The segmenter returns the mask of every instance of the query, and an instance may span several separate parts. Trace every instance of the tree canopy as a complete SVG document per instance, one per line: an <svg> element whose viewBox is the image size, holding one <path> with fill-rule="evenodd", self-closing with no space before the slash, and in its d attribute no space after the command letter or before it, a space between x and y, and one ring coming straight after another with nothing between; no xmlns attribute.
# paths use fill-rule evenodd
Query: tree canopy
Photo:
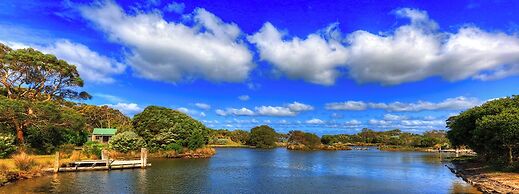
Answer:
<svg viewBox="0 0 519 194"><path fill-rule="evenodd" d="M451 129L448 132L448 137L454 146L466 145L478 153L478 155L484 158L495 158L504 161L508 161L509 165L515 162L515 158L519 149L519 96L514 96L497 99L487 102L482 105L467 110L455 116L450 117L447 121L447 127Z"/></svg>
<svg viewBox="0 0 519 194"><path fill-rule="evenodd" d="M134 131L143 138L151 149L163 149L168 145L173 143L188 147L192 149L201 147L207 143L209 129L200 122L181 112L167 108L155 106L149 106L142 112L134 116L133 121Z"/></svg>
<svg viewBox="0 0 519 194"><path fill-rule="evenodd" d="M250 134L250 145L255 146L259 148L273 148L277 139L278 135L273 128L270 127L266 125L263 125L252 128Z"/></svg>

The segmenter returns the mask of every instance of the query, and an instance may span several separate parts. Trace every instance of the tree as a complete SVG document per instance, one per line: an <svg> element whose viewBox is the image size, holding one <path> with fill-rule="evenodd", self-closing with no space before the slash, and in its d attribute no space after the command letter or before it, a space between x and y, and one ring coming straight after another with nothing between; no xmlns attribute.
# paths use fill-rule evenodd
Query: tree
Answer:
<svg viewBox="0 0 519 194"><path fill-rule="evenodd" d="M114 128L118 129L118 133L120 132L129 131L133 130L133 125L132 127L131 119L123 114L118 110L109 107L105 105L103 106L97 106L84 104L73 106L78 112L82 114L86 121L87 127L90 132L95 128Z"/></svg>
<svg viewBox="0 0 519 194"><path fill-rule="evenodd" d="M297 131L290 131L288 134L289 138L288 139L288 143L291 144L301 144L305 146L306 148L311 149L318 149L321 145L321 139L316 135L312 133L308 133L296 130Z"/></svg>
<svg viewBox="0 0 519 194"><path fill-rule="evenodd" d="M130 151L136 151L140 149L141 148L145 147L145 143L142 137L139 136L135 133L131 131L127 131L120 133L111 138L109 142L109 148L115 150L119 152L126 153Z"/></svg>
<svg viewBox="0 0 519 194"><path fill-rule="evenodd" d="M249 140L250 142L250 133L246 131L242 130L234 130L229 132L228 135L230 137L232 141L237 142L242 144L246 144Z"/></svg>
<svg viewBox="0 0 519 194"><path fill-rule="evenodd" d="M447 120L447 127L451 129L447 133L448 138L454 146L459 146L466 145L478 153L478 156L488 159L493 158L493 160L498 159L506 160L510 165L514 160L514 153L518 152L519 132L519 96L513 96L498 99L487 102L482 105L467 110L455 116L451 117Z"/></svg>
<svg viewBox="0 0 519 194"><path fill-rule="evenodd" d="M73 109L59 105L53 102L37 102L31 103L24 100L9 99L5 97L0 96L0 122L0 129L5 133L16 134L18 144L28 143L32 147L37 149L42 153L48 153L53 150L58 146L65 143L80 145L86 141L87 134L85 130L84 120L82 116ZM31 110L30 114L25 110Z"/></svg>
<svg viewBox="0 0 519 194"><path fill-rule="evenodd" d="M145 140L147 145L153 150L159 149L163 149L168 145L172 143L176 143L185 147L197 148L207 144L209 129L200 122L181 112L163 107L153 106L149 106L142 112L134 116L133 123L134 131Z"/></svg>
<svg viewBox="0 0 519 194"><path fill-rule="evenodd" d="M0 82L6 90L8 98L15 99L27 99L31 101L42 101L72 99L88 99L92 97L86 92L76 92L77 88L83 87L83 82L75 66L69 64L65 61L57 58L53 55L45 54L31 48L14 50L3 48L6 46L1 44L0 49L3 56L0 62Z"/></svg>
<svg viewBox="0 0 519 194"><path fill-rule="evenodd" d="M1 93L8 99L0 99L0 110L5 110L6 114L1 116L0 121L16 130L17 140L19 144L23 144L25 139L24 133L35 121L39 121L34 114L34 103L43 102L57 101L61 102L65 99L88 99L92 97L87 93L75 91L79 88L83 86L83 81L80 77L74 65L70 65L66 61L58 59L54 55L44 54L31 48L14 50L0 43L0 83Z"/></svg>
<svg viewBox="0 0 519 194"><path fill-rule="evenodd" d="M277 134L274 129L266 125L260 125L262 126L258 126L251 129L250 140L250 145L255 146L259 148L274 148L277 137Z"/></svg>

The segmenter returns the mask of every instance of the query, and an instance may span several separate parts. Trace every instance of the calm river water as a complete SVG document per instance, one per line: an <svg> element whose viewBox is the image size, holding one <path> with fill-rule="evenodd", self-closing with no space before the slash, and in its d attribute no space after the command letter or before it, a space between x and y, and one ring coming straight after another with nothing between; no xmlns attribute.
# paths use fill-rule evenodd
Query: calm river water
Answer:
<svg viewBox="0 0 519 194"><path fill-rule="evenodd" d="M229 148L217 149L217 153L212 159L167 159L151 160L152 167L144 169L68 173L26 180L0 188L0 193L226 193L363 193L479 193L475 189L452 174L440 160L440 155L433 153L407 152L384 152L374 149L366 151L359 150L345 151L317 151L313 152L291 151L281 148L270 150Z"/></svg>

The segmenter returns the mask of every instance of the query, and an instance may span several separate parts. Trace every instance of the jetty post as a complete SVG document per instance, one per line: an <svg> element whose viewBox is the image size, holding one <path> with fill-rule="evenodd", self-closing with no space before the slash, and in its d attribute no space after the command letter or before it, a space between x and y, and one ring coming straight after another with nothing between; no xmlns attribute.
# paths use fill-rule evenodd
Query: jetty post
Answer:
<svg viewBox="0 0 519 194"><path fill-rule="evenodd" d="M59 159L60 161L60 154L58 150L55 155L54 170L53 168L54 173L58 173L60 165Z"/></svg>
<svg viewBox="0 0 519 194"><path fill-rule="evenodd" d="M102 160L105 160L106 162L106 166L107 170L111 170L111 167L110 158L107 150L102 150Z"/></svg>
<svg viewBox="0 0 519 194"><path fill-rule="evenodd" d="M146 168L147 164L147 156L148 152L146 148L141 148L141 168Z"/></svg>

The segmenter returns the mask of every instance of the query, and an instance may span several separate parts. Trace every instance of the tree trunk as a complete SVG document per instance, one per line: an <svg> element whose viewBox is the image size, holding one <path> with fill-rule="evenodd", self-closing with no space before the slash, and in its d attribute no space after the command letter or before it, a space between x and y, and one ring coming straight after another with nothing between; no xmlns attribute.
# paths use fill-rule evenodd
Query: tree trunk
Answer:
<svg viewBox="0 0 519 194"><path fill-rule="evenodd" d="M509 164L512 165L513 163L513 153L512 146L508 146L509 152Z"/></svg>
<svg viewBox="0 0 519 194"><path fill-rule="evenodd" d="M23 130L21 125L17 124L16 126L16 130L18 142L19 145L22 145L24 142L24 135Z"/></svg>

